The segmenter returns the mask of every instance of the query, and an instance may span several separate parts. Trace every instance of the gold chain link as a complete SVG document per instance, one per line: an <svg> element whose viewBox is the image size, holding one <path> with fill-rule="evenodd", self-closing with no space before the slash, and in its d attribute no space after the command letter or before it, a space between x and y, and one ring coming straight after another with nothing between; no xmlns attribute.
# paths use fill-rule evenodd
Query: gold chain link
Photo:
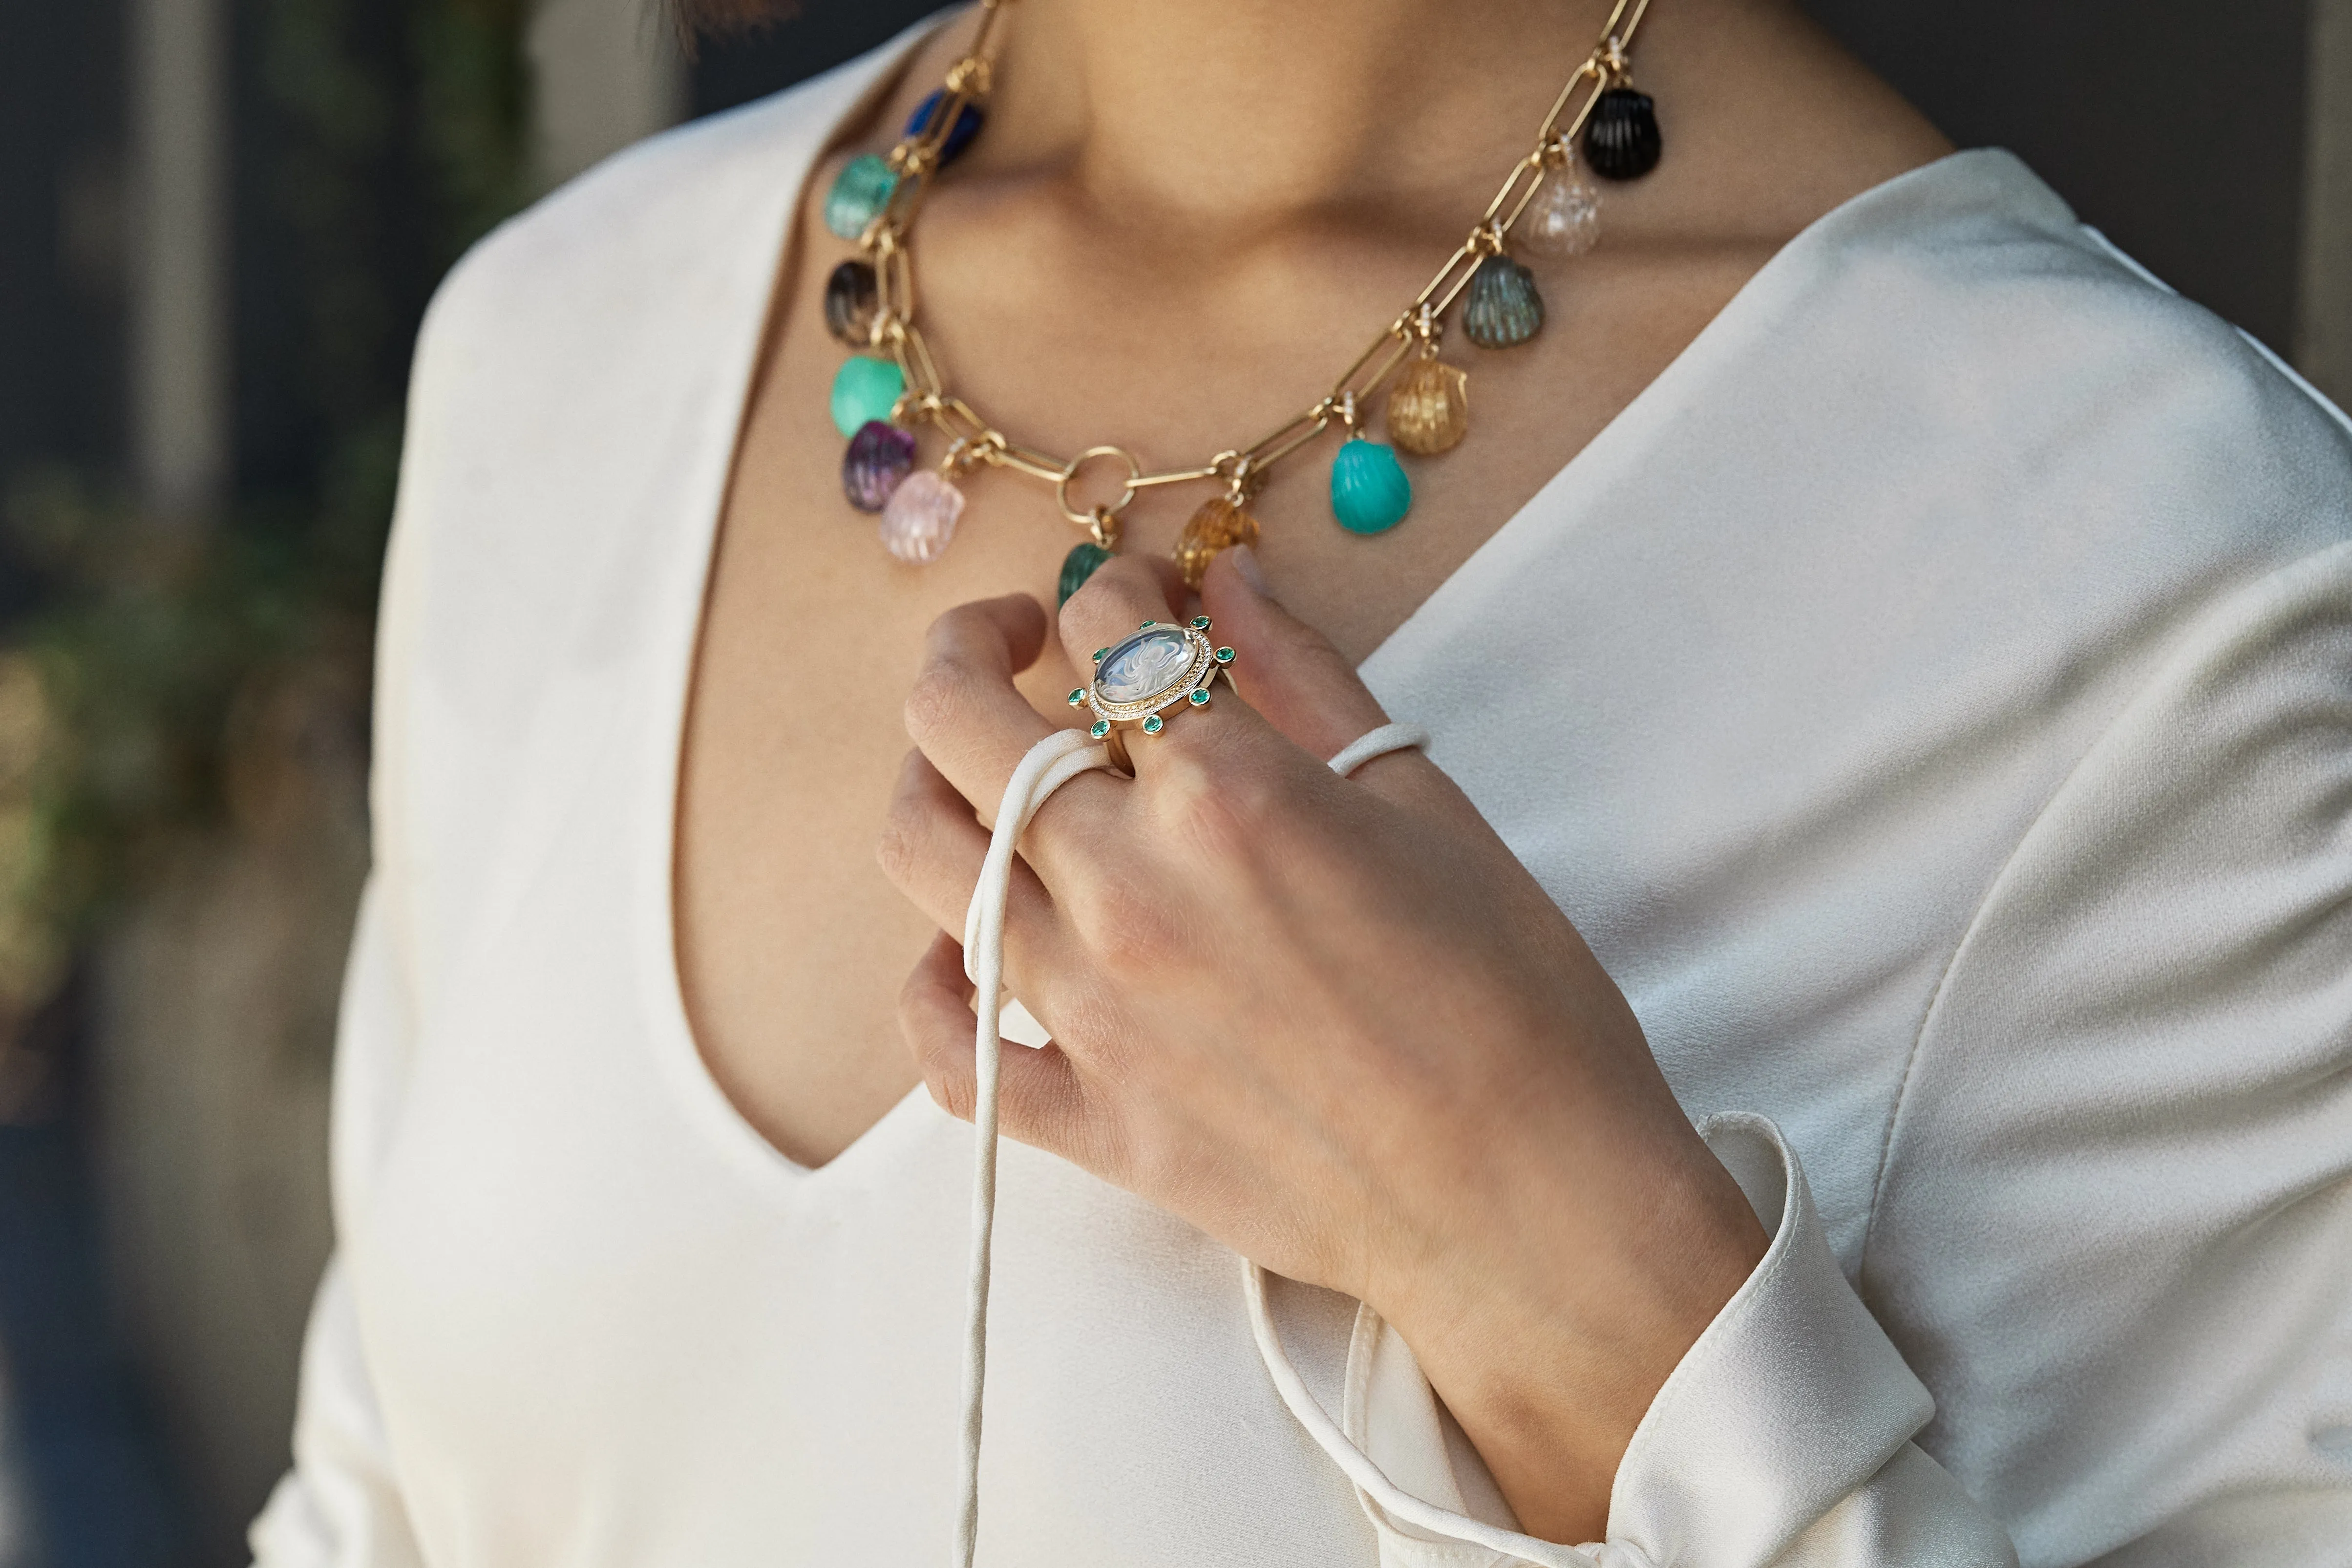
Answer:
<svg viewBox="0 0 2352 1568"><path fill-rule="evenodd" d="M916 322L915 269L908 237L929 186L941 166L944 144L964 109L985 96L991 84L996 32L1009 0L982 0L981 23L971 47L949 70L940 102L919 133L899 142L886 159L898 179L889 196L857 240L877 278L877 305L869 342L896 360L907 385L891 416L898 422L926 421L949 437L951 465L1003 467L1052 485L1063 513L1107 549L1117 546L1119 515L1141 491L1163 486L1220 480L1238 505L1265 482L1266 470L1321 437L1336 419L1353 431L1357 413L1419 348L1465 290L1481 261L1502 251L1511 230L1581 132L1602 92L1629 80L1627 57L1650 0L1616 0L1599 43L1565 84L1540 122L1533 151L1517 162L1467 237L1413 300L1312 405L1244 447L1221 452L1206 465L1148 471L1134 453L1115 445L1093 446L1067 460L1017 444L949 390ZM1108 457L1122 458L1129 471L1118 501L1081 510L1072 505L1071 482L1088 462Z"/></svg>

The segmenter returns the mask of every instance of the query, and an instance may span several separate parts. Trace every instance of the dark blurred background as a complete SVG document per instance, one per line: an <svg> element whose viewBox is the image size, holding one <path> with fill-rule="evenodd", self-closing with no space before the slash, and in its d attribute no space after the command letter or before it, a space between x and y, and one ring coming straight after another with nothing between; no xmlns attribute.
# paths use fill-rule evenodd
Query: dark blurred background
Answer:
<svg viewBox="0 0 2352 1568"><path fill-rule="evenodd" d="M284 1464L301 1322L330 1239L324 1191L325 1105L339 963L363 864L367 653L411 338L435 280L470 241L536 195L638 136L758 97L878 43L929 9L921 0L813 0L766 34L681 53L643 0L0 0L0 1568L214 1568L243 1562L242 1530ZM1888 0L1811 0L1813 12L1963 142L2010 145L2153 271L2261 338L2340 400L2352 391L2352 0L2086 0L1927 7Z"/></svg>

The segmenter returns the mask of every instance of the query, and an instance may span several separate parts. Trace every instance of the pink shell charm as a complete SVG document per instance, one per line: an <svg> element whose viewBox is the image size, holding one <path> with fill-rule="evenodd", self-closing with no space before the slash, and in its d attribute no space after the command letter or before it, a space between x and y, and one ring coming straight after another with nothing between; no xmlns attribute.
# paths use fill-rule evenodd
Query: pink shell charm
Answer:
<svg viewBox="0 0 2352 1568"><path fill-rule="evenodd" d="M943 552L951 540L966 500L959 489L934 470L926 469L909 474L894 489L882 511L877 531L882 542L894 557L911 565L928 564Z"/></svg>

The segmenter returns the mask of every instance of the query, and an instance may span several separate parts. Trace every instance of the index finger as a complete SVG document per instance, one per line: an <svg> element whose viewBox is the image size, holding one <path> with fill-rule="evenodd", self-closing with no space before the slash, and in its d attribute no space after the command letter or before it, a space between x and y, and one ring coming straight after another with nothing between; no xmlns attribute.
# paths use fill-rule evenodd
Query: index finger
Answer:
<svg viewBox="0 0 2352 1568"><path fill-rule="evenodd" d="M1038 712L1013 684L1013 676L1034 661L1045 644L1048 626L1042 607L1029 595L1016 595L960 605L940 616L927 634L923 662L905 701L905 724L909 736L929 762L984 818L993 814L1020 760L1041 740L1061 728Z"/></svg>

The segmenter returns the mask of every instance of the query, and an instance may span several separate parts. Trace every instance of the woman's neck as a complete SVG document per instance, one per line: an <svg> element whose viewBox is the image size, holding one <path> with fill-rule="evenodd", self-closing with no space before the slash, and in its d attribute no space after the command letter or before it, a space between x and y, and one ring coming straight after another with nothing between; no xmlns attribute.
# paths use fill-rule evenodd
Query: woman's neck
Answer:
<svg viewBox="0 0 2352 1568"><path fill-rule="evenodd" d="M1382 205L1457 187L1467 162L1491 163L1496 180L1525 146L1543 109L1599 37L1611 0L1019 0L1009 11L989 141L992 164L1055 177L1126 221L1183 225L1197 238L1343 206ZM1723 0L1658 0L1658 9L1718 5Z"/></svg>

